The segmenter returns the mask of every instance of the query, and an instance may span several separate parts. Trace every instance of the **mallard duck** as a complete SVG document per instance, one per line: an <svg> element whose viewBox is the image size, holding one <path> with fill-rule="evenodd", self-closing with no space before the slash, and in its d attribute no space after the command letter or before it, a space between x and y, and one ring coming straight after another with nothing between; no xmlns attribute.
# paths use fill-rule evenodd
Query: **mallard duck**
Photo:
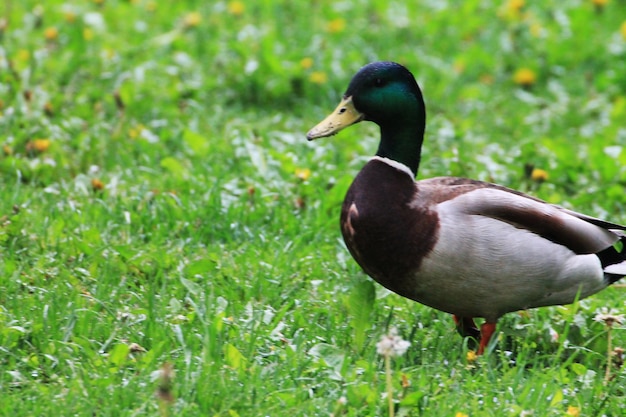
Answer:
<svg viewBox="0 0 626 417"><path fill-rule="evenodd" d="M497 184L456 177L438 177L416 181L425 129L426 112L422 93L413 75L402 65L391 62L376 62L367 65L357 72L338 106L329 116L308 132L308 140L330 136L351 125L365 120L375 122L380 128L380 142L376 154L360 171L349 188L341 209L340 224L343 237L352 256L365 272L376 281L397 294L453 315L459 332L478 341L478 355L483 353L496 329L497 320L506 313L535 307L568 304L600 291L626 275L626 227L578 213ZM485 320L479 330L474 321L476 316Z"/></svg>

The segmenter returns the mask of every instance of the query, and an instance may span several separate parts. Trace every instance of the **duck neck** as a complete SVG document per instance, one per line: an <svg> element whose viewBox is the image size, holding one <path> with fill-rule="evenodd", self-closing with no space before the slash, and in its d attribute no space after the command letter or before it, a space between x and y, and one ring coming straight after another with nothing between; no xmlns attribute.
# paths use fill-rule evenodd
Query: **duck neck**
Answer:
<svg viewBox="0 0 626 417"><path fill-rule="evenodd" d="M417 174L421 157L421 150L424 134L424 123L390 123L385 125L381 125L381 141L376 155L394 160L407 166L412 171L414 178Z"/></svg>

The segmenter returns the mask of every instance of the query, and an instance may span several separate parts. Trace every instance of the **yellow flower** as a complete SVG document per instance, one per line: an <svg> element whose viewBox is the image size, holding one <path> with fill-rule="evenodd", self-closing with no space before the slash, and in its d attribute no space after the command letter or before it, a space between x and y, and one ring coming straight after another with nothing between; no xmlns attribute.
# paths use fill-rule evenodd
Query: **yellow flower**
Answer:
<svg viewBox="0 0 626 417"><path fill-rule="evenodd" d="M529 87L533 85L536 81L537 77L536 73L532 70L528 68L521 68L516 71L513 76L513 81L517 84L524 87Z"/></svg>
<svg viewBox="0 0 626 417"><path fill-rule="evenodd" d="M156 10L157 6L157 5L156 1L150 1L146 3L145 8L148 12L153 12Z"/></svg>
<svg viewBox="0 0 626 417"><path fill-rule="evenodd" d="M626 21L625 21L621 24L620 29L620 31L622 35L622 36L626 41Z"/></svg>
<svg viewBox="0 0 626 417"><path fill-rule="evenodd" d="M535 22L536 23L532 23L529 30L530 30L531 35L534 37L540 37L543 31L543 29L540 24Z"/></svg>
<svg viewBox="0 0 626 417"><path fill-rule="evenodd" d="M45 39L49 41L53 41L57 39L59 33L57 28L55 27L49 27L44 30L44 35Z"/></svg>
<svg viewBox="0 0 626 417"><path fill-rule="evenodd" d="M455 415L455 417L469 417L469 415L465 413L461 412L457 412Z"/></svg>
<svg viewBox="0 0 626 417"><path fill-rule="evenodd" d="M144 129L144 127L142 124L138 124L138 125L129 129L129 135L131 139L135 139L140 136L140 135Z"/></svg>
<svg viewBox="0 0 626 417"><path fill-rule="evenodd" d="M534 181L538 182L542 182L546 181L549 177L549 176L548 172L542 169L537 168L533 168L532 172L531 173L531 179Z"/></svg>
<svg viewBox="0 0 626 417"><path fill-rule="evenodd" d="M325 72L319 71L316 71L312 72L309 78L311 82L315 83L316 84L322 84L326 83L327 79L327 76Z"/></svg>
<svg viewBox="0 0 626 417"><path fill-rule="evenodd" d="M508 20L514 20L512 21L518 20L523 17L523 10L526 4L524 0L510 0L504 4L499 10L499 15L504 18Z"/></svg>
<svg viewBox="0 0 626 417"><path fill-rule="evenodd" d="M341 18L337 18L332 20L327 23L327 28L328 32L333 33L338 33L343 32L346 26L346 22L345 19Z"/></svg>
<svg viewBox="0 0 626 417"><path fill-rule="evenodd" d="M70 11L66 11L64 14L64 18L66 22L70 23L74 23L76 20L76 15L74 12Z"/></svg>
<svg viewBox="0 0 626 417"><path fill-rule="evenodd" d="M606 5L608 2L608 0L592 0L592 3L596 6L602 7Z"/></svg>
<svg viewBox="0 0 626 417"><path fill-rule="evenodd" d="M83 36L84 40L88 41L92 40L94 36L93 34L93 30L89 28L84 28L83 31Z"/></svg>
<svg viewBox="0 0 626 417"><path fill-rule="evenodd" d="M476 361L477 357L477 355L475 351L469 350L466 355L466 359L468 363L469 361L470 363Z"/></svg>
<svg viewBox="0 0 626 417"><path fill-rule="evenodd" d="M20 49L17 54L17 59L20 61L25 62L29 60L30 58L30 53L28 50L24 49Z"/></svg>
<svg viewBox="0 0 626 417"><path fill-rule="evenodd" d="M509 0L507 7L510 11L515 12L520 12L521 10L525 5L525 0Z"/></svg>
<svg viewBox="0 0 626 417"><path fill-rule="evenodd" d="M567 416L578 417L580 416L580 408L573 406L568 406L568 408L566 414Z"/></svg>
<svg viewBox="0 0 626 417"><path fill-rule="evenodd" d="M313 59L309 57L304 57L300 62L300 64L301 68L306 70L307 69L311 68L313 65Z"/></svg>
<svg viewBox="0 0 626 417"><path fill-rule="evenodd" d="M241 1L233 0L235 1L230 1L227 6L227 9L229 13L233 15L238 16L242 15L245 11L245 6L243 2Z"/></svg>
<svg viewBox="0 0 626 417"><path fill-rule="evenodd" d="M104 184L101 180L97 178L93 178L91 181L91 184L94 191L99 191L103 189L104 188Z"/></svg>
<svg viewBox="0 0 626 417"><path fill-rule="evenodd" d="M311 170L307 168L296 168L295 173L296 177L304 181L308 180L311 174Z"/></svg>
<svg viewBox="0 0 626 417"><path fill-rule="evenodd" d="M401 376L401 385L403 389L406 389L410 387L411 385L410 381L406 375L407 374L402 373Z"/></svg>
<svg viewBox="0 0 626 417"><path fill-rule="evenodd" d="M29 151L35 151L41 153L47 151L50 145L50 140L48 139L34 139L26 145L26 149Z"/></svg>
<svg viewBox="0 0 626 417"><path fill-rule="evenodd" d="M198 12L189 12L184 18L184 26L187 27L194 27L198 26L201 22L202 21L202 17L200 13Z"/></svg>

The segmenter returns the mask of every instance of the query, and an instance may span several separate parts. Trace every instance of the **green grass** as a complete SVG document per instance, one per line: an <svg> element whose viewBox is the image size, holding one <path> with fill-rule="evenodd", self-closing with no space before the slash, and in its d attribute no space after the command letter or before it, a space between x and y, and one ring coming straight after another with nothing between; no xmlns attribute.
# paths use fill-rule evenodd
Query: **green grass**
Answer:
<svg viewBox="0 0 626 417"><path fill-rule="evenodd" d="M520 13L482 1L449 2L329 1L249 1L237 14L237 2L77 1L50 0L45 2L7 0L0 4L0 371L0 415L362 416L387 414L384 360L376 354L376 341L392 327L413 344L406 355L392 361L398 415L411 416L564 416L620 416L626 408L626 372L613 366L611 382L604 383L608 329L593 319L600 306L626 311L624 288L611 288L574 306L544 308L502 318L497 343L490 355L468 362L466 348L447 315L382 291L363 275L342 244L338 226L339 207L349 183L378 142L375 126L362 124L334 138L306 143L305 132L333 109L355 70L369 61L387 59L407 64L423 87L430 116L420 176L459 175L499 182L556 203L617 222L626 223L626 22L626 2L617 0L596 8L592 2L529 2ZM157 399L163 364L172 364L171 402ZM529 67L537 76L532 86L523 89L513 81L515 71ZM527 164L546 170L549 180L538 184L523 174ZM624 325L612 328L613 346L626 347Z"/></svg>

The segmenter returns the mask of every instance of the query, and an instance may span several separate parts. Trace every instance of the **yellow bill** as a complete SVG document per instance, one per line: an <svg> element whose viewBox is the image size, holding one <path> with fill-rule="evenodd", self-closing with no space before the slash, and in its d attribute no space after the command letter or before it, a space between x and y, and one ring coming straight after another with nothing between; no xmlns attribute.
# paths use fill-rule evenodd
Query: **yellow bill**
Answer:
<svg viewBox="0 0 626 417"><path fill-rule="evenodd" d="M343 99L335 110L321 122L313 128L307 133L307 139L310 140L330 136L338 132L344 128L362 120L363 114L356 110L352 101L352 97L350 96Z"/></svg>

